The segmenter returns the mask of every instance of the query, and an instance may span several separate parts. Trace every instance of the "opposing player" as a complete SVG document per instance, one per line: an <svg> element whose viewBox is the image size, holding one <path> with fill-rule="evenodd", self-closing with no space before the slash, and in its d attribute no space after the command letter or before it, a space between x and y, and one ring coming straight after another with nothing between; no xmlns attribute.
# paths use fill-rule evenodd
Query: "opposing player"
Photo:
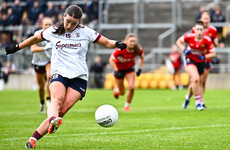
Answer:
<svg viewBox="0 0 230 150"><path fill-rule="evenodd" d="M210 25L210 16L208 11L204 11L201 15L201 20L204 24L204 35L206 35L210 37L211 38L214 45L216 48L218 45L218 34L217 30L214 26ZM205 62L205 69L203 74L202 75L201 82L201 86L203 86L202 97L204 94L206 86L206 82L209 72L211 68L211 59L206 59ZM185 95L185 99L184 108L186 109L190 99L192 95L192 92L191 87L189 84L188 92L186 96ZM191 33L193 33L195 32L195 28L193 26ZM206 108L206 107L205 103L203 106Z"/></svg>
<svg viewBox="0 0 230 150"><path fill-rule="evenodd" d="M56 131L62 123L62 118L75 103L80 100L85 96L87 84L88 76L88 70L86 62L86 54L90 43L96 43L104 47L109 48L114 48L116 47L122 50L128 46L122 42L117 42L113 40L108 39L92 29L85 26L81 24L82 16L83 13L80 7L76 5L70 5L66 10L64 16L64 22L61 22L54 26L48 28L39 34L29 38L19 44L14 44L10 45L5 48L6 54L11 54L19 50L32 45L46 40L52 43L51 70L51 79L49 87L51 94L51 103L48 108L48 118L45 119L33 134L31 138L27 141L25 147L28 148L36 148L36 142L41 138L47 133L51 134L56 132Z"/></svg>
<svg viewBox="0 0 230 150"><path fill-rule="evenodd" d="M130 105L134 94L135 84L135 77L140 75L142 70L142 66L144 62L144 55L143 51L141 47L137 42L137 39L135 34L131 33L127 34L124 42L127 44L127 48L122 51L121 51L117 48L111 56L109 60L110 63L114 71L113 72L115 78L114 95L115 98L119 98L119 95L124 95L125 93L124 79L125 77L128 83L128 93L126 98L126 102L124 107L124 111L130 111ZM136 56L140 56L140 59L139 68L135 74L135 68L134 68Z"/></svg>
<svg viewBox="0 0 230 150"><path fill-rule="evenodd" d="M182 90L183 88L182 82L181 79L181 74L182 60L181 53L179 51L177 46L175 45L172 46L172 51L169 55L169 59L171 60L174 70L173 76L174 86L173 85L172 90L176 90L176 76L178 76L179 82L179 89Z"/></svg>
<svg viewBox="0 0 230 150"><path fill-rule="evenodd" d="M44 99L45 95L45 84L46 86L46 94L47 106L49 105L50 101L50 95L49 84L51 77L50 70L51 72L51 63L50 63L52 47L51 48L51 43L47 42L48 41L44 41L37 44L32 45L31 47L31 51L33 54L32 63L34 67L36 79L37 79L38 86L38 90L40 102L40 112L45 113L45 103ZM53 24L51 18L46 17L44 18L43 18L41 23L42 29L35 32L34 35L35 36L39 34L41 34L41 32L49 27ZM46 82L45 80L46 77Z"/></svg>
<svg viewBox="0 0 230 150"><path fill-rule="evenodd" d="M195 33L187 33L179 38L176 43L179 48L182 49L186 56L185 64L186 63L185 69L188 73L190 76L191 80L190 82L193 95L194 94L197 110L202 110L205 108L203 107L202 94L203 88L200 83L201 76L204 72L205 66L205 59L209 59L213 57L215 57L216 53L215 52L215 48L210 37L205 35L204 34L204 27L203 22L199 20L200 21L197 21L194 27L194 29ZM187 48L183 45L186 43L188 44Z"/></svg>

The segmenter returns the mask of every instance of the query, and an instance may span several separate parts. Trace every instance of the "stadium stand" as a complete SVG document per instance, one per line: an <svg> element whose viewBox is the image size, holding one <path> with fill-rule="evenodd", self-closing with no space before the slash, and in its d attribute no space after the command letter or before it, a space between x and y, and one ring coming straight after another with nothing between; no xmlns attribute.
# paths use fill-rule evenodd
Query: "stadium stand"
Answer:
<svg viewBox="0 0 230 150"><path fill-rule="evenodd" d="M143 72L149 72L153 73L162 66L164 65L164 59L170 52L170 47L180 35L190 30L201 5L210 10L212 6L218 4L226 18L226 22L212 24L216 26L223 26L223 34L226 38L226 42L229 37L230 4L230 0L200 0L199 2L196 0L133 0L99 0L94 4L89 0L87 2L84 0L70 0L66 1L56 0L49 0L53 3L54 11L52 16L56 23L58 17L62 14L61 7L63 5L77 4L81 6L85 14L83 19L84 23L98 31L104 35L116 40L121 40L125 38L126 33L133 32L137 34L139 38L139 42L143 47L145 54L145 63L143 67ZM9 25L8 22L4 24L4 20L6 20L8 16L4 14L3 6L0 6L1 13L0 16L0 56L3 61L3 67L8 60L15 62L14 63L19 74L30 68L32 55L29 50L19 51L13 56L5 56L4 51L4 47L10 42L18 42L33 34L33 32L37 29L36 24L30 23L33 22L29 19L29 8L32 7L31 0L21 0L19 5L22 7L24 11L22 15L21 24L19 25ZM214 65L215 72L228 73L230 72L230 53L228 48L230 45L229 43L225 43L225 48L218 48L217 57L220 59L219 64ZM101 56L103 60L108 60L112 50L105 50L98 46L92 45L90 48L88 55L88 66L93 63L93 58L97 55ZM45 14L48 0L36 0L39 2L39 7L44 7L40 11ZM16 5L14 0L8 0L6 3L8 8L12 8ZM159 85L156 82L152 82L150 87L156 87ZM111 67L104 72L111 73ZM141 85L141 81L138 80L137 86ZM111 83L106 86L110 87ZM92 11L94 7L96 11ZM95 16L95 12L99 11Z"/></svg>

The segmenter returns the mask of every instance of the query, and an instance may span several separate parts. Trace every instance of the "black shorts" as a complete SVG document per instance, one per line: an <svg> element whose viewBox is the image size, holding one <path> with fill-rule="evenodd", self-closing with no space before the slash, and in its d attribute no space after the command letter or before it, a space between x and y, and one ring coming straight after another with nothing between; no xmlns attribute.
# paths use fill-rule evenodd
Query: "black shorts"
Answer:
<svg viewBox="0 0 230 150"><path fill-rule="evenodd" d="M186 64L187 67L187 65L191 65L191 64L196 66L198 71L199 75L202 75L204 72L205 67L205 63L204 62L200 63L196 63L196 62L189 58L186 58L186 62L185 60Z"/></svg>
<svg viewBox="0 0 230 150"><path fill-rule="evenodd" d="M34 69L37 74L38 73L42 74L46 73L46 65L50 63L49 61L45 66L32 65L34 66Z"/></svg>
<svg viewBox="0 0 230 150"><path fill-rule="evenodd" d="M113 71L113 75L117 78L119 79L123 79L125 76L125 74L132 72L134 72L135 71L134 66L126 70L120 70L118 71L122 72L122 77L117 77L115 73L115 71Z"/></svg>
<svg viewBox="0 0 230 150"><path fill-rule="evenodd" d="M46 68L45 67L47 66L42 66L34 65L34 69L36 73L42 74L46 73Z"/></svg>
<svg viewBox="0 0 230 150"><path fill-rule="evenodd" d="M205 68L206 70L210 70L212 67L212 63L210 62L205 62Z"/></svg>
<svg viewBox="0 0 230 150"><path fill-rule="evenodd" d="M80 100L85 96L87 85L87 81L80 78L77 78L69 79L58 74L53 74L55 75L52 75L50 82L51 83L55 81L59 81L60 82L64 85L66 89L69 87L70 87L75 90L79 92L81 94L81 98Z"/></svg>

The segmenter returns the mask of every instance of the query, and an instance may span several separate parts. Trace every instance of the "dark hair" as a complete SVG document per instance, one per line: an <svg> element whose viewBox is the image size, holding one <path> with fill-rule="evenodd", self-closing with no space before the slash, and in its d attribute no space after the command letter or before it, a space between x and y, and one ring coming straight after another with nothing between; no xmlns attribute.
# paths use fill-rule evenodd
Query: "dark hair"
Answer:
<svg viewBox="0 0 230 150"><path fill-rule="evenodd" d="M199 20L197 20L195 24L196 25L200 25L204 26L204 25L203 21Z"/></svg>
<svg viewBox="0 0 230 150"><path fill-rule="evenodd" d="M79 6L75 5L70 5L65 11L65 15L68 15L76 19L79 19L81 23L81 21L83 13L81 8ZM56 24L55 27L55 31L53 32L54 34L63 35L65 33L64 24L63 22L60 22Z"/></svg>

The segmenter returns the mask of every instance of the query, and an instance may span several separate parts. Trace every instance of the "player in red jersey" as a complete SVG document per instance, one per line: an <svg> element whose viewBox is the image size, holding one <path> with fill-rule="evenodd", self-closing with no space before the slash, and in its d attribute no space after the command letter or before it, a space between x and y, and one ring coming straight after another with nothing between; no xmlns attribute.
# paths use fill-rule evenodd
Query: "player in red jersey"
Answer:
<svg viewBox="0 0 230 150"><path fill-rule="evenodd" d="M181 79L181 71L182 61L181 54L178 50L178 47L175 45L172 46L172 51L169 55L169 59L170 59L174 69L173 77L174 85L172 88L174 90L176 90L176 76L178 76L179 80L179 89L182 90L183 88L182 82Z"/></svg>
<svg viewBox="0 0 230 150"><path fill-rule="evenodd" d="M137 70L136 74L138 77L141 73L142 66L144 62L144 54L142 49L138 43L137 44L137 39L135 34L131 33L127 35L125 39L125 43L127 44L127 48L122 51L118 49L116 49L109 59L109 61L113 69L114 69L113 73L115 77L114 96L115 98L119 98L119 95L124 95L125 93L124 80L125 77L128 83L128 92L124 109L124 111L130 111L130 105L134 94L135 84L135 67L134 69L135 62L135 58L137 55L140 56L140 60L138 72Z"/></svg>
<svg viewBox="0 0 230 150"><path fill-rule="evenodd" d="M201 20L204 24L204 35L205 35L209 36L212 40L213 43L215 47L218 46L218 34L217 30L214 26L210 25L210 16L208 11L204 11L201 16ZM206 59L205 62L205 70L202 76L201 81L201 86L203 86L202 96L204 95L206 82L208 75L209 72L211 68L211 59ZM186 100L189 101L191 96L192 96L192 92L191 87L190 85L189 88L187 95L185 97ZM195 33L194 28L193 26L191 33ZM206 106L204 103L204 107L206 108Z"/></svg>
<svg viewBox="0 0 230 150"><path fill-rule="evenodd" d="M204 35L204 27L203 22L199 20L200 21L197 21L194 27L194 29L195 33L187 33L179 38L176 43L180 49L182 49L186 56L186 64L185 69L188 73L190 76L191 80L190 82L193 95L194 94L197 110L202 110L204 109L203 105L202 96L202 88L203 88L200 83L201 77L201 76L204 72L205 66L205 59L209 59L213 57L215 57L215 48L213 44L212 39L208 36ZM184 109L186 109L189 102L185 101L184 106L183 104ZM186 43L188 44L187 48L183 45Z"/></svg>

